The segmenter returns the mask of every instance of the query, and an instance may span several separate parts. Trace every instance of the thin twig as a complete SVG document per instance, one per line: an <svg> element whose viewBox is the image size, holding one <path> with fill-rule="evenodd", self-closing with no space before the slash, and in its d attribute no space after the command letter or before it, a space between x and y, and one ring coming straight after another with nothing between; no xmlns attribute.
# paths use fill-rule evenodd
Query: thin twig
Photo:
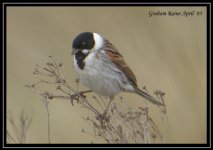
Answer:
<svg viewBox="0 0 213 150"><path fill-rule="evenodd" d="M125 112L126 110L124 109L125 105L122 100L124 98L121 98L120 105L116 106L115 103L106 114L101 114L98 110L103 109L107 106L101 96L94 95L93 99L97 102L95 104L88 100L85 94L92 91L80 91L78 86L79 80L75 80L77 85L75 88L68 83L64 75L64 67L62 63L59 64L58 65L51 55L50 58L50 62L47 62L45 68L38 65L34 73L39 78L39 82L33 84L25 87L34 89L36 94L39 95L46 108L48 120L48 142L50 143L51 137L50 122L49 101L55 99L59 99L70 100L72 105L74 106L73 101L76 100L78 105L85 108L91 112L95 115L84 121L90 121L93 125L94 134L95 138L100 137L104 139L108 143L127 143L131 142L138 143L150 143L155 141L155 135L159 135L157 137L161 139L162 136L155 122L151 118L148 113L148 107L134 112L132 111ZM38 90L37 86L38 84L48 85L51 87L55 86L55 89L57 89L57 93L47 89L42 91ZM166 115L166 109L164 100L163 95L161 91L157 91L157 96L162 102L164 106ZM42 79L43 75L49 78L47 79ZM148 90L144 86L144 90L148 93ZM151 135L153 135L153 140L151 140ZM157 107L161 110L162 110L162 107ZM141 112L145 112L144 114Z"/></svg>
<svg viewBox="0 0 213 150"><path fill-rule="evenodd" d="M17 143L14 138L13 138L8 130L7 129L7 133L14 143Z"/></svg>
<svg viewBox="0 0 213 150"><path fill-rule="evenodd" d="M46 108L47 113L48 121L47 119L48 123L48 143L50 144L51 143L50 136L50 116L49 109L49 105L47 103Z"/></svg>

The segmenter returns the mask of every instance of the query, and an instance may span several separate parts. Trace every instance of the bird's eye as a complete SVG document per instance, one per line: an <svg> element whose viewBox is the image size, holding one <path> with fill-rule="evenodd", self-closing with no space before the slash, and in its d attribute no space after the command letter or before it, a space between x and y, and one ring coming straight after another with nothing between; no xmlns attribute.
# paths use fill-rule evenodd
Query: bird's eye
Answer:
<svg viewBox="0 0 213 150"><path fill-rule="evenodd" d="M85 45L87 43L83 42L82 45Z"/></svg>

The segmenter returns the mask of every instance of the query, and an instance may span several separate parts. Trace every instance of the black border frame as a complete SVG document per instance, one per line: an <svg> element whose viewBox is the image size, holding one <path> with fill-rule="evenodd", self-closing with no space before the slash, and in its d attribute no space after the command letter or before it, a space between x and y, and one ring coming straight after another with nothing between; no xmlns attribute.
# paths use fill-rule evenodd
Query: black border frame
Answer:
<svg viewBox="0 0 213 150"><path fill-rule="evenodd" d="M3 119L2 126L2 142L3 148L72 148L76 147L81 148L102 148L106 147L113 148L141 148L155 148L159 147L164 148L202 148L200 147L211 148L211 3L204 2L200 3L146 3L90 3L35 3L24 3L8 2L2 4L2 34L3 32L2 39L3 47L2 45L3 52L2 58L3 70L3 83L2 114ZM207 85L207 110L206 114L207 118L207 144L73 144L75 143L67 144L11 144L6 144L6 110L7 96L6 98L7 90L7 44L6 46L7 40L7 7L21 7L31 7L29 6L38 7L36 6L43 7L56 7L61 6L65 7L86 6L86 7L90 6L109 7L118 6L122 7L129 6L139 7L150 6L162 6L166 7L175 6L177 7L186 6L192 7L197 6L203 6L207 8L207 14L206 18L207 28L207 51L206 55L207 61L207 81L206 79Z"/></svg>

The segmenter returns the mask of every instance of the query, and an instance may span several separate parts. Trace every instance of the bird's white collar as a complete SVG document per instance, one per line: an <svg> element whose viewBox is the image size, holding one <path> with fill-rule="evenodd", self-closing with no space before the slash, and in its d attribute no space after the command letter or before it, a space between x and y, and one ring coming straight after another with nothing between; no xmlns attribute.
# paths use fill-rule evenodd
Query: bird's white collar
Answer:
<svg viewBox="0 0 213 150"><path fill-rule="evenodd" d="M103 37L96 33L93 33L94 39L95 41L94 50L98 50L102 48L104 44L104 40Z"/></svg>

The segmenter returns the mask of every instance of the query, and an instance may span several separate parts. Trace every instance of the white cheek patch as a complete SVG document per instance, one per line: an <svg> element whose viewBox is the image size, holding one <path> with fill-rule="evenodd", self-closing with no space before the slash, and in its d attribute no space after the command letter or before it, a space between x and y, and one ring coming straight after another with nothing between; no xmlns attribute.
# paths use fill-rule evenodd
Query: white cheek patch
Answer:
<svg viewBox="0 0 213 150"><path fill-rule="evenodd" d="M82 51L83 55L84 53L85 55L89 53L89 50L85 49L83 49Z"/></svg>
<svg viewBox="0 0 213 150"><path fill-rule="evenodd" d="M102 48L104 45L104 41L103 37L102 37L98 34L97 33L93 33L94 39L95 41L94 50L98 50Z"/></svg>

